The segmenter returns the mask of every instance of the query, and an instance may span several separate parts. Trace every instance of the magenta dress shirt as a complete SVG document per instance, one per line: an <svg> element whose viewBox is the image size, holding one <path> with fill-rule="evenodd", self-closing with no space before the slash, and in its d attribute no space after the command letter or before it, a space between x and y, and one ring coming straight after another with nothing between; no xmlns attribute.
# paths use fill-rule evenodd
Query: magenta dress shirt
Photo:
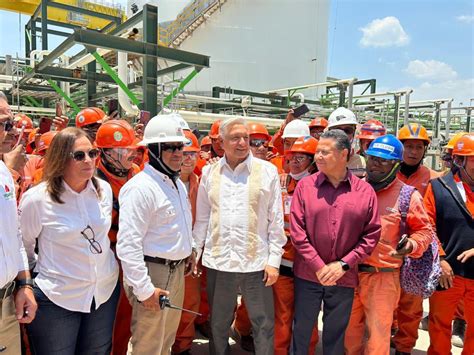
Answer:
<svg viewBox="0 0 474 355"><path fill-rule="evenodd" d="M348 172L347 178L335 188L323 173L319 172L301 180L294 191L291 207L290 226L290 233L292 242L296 250L294 265L294 274L299 278L319 283L315 273L325 265L331 262L341 260L349 264L350 268L338 282L337 286L356 287L358 283L357 265L372 253L378 242L381 230L376 194L372 187L366 182Z"/></svg>

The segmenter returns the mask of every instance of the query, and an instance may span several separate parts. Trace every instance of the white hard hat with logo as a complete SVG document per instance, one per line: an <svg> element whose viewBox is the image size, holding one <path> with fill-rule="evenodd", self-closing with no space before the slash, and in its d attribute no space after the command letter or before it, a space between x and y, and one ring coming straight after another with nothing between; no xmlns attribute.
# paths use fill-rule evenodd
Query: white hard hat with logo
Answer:
<svg viewBox="0 0 474 355"><path fill-rule="evenodd" d="M308 124L299 119L297 119L288 123L285 127L282 137L283 139L288 138L298 138L304 136L309 136L310 134L309 128Z"/></svg>
<svg viewBox="0 0 474 355"><path fill-rule="evenodd" d="M352 111L348 109L343 107L339 107L330 114L328 121L328 128L332 128L337 126L346 125L356 125L358 124L357 119L355 115Z"/></svg>
<svg viewBox="0 0 474 355"><path fill-rule="evenodd" d="M176 119L179 123L183 130L187 130L191 131L191 130L186 120L179 114L175 112L174 112L169 115Z"/></svg>
<svg viewBox="0 0 474 355"><path fill-rule="evenodd" d="M184 134L183 129L180 123L176 118L176 114L162 114L154 117L150 120L145 129L144 134L143 140L138 145L145 146L154 143L176 142L180 142L187 143L188 141Z"/></svg>

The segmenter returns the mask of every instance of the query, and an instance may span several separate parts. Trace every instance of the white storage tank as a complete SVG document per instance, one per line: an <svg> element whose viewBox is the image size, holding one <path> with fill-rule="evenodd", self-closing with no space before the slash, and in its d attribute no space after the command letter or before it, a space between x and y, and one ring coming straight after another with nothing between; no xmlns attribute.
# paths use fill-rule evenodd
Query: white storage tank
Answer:
<svg viewBox="0 0 474 355"><path fill-rule="evenodd" d="M187 37L178 48L211 56L211 68L203 70L186 86L186 91L210 92L213 86L230 87L237 89L255 91L264 91L325 81L327 74L329 0L221 0L222 7L209 17ZM129 3L153 3L158 5L159 22L173 20L190 1L163 0L153 1L129 0ZM306 96L314 97L316 90L311 90Z"/></svg>

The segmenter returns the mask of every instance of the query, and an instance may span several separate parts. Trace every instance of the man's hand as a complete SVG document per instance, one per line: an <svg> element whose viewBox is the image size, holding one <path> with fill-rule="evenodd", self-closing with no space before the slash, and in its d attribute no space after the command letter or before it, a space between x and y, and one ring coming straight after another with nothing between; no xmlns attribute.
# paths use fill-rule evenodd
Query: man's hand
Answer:
<svg viewBox="0 0 474 355"><path fill-rule="evenodd" d="M457 258L461 263L465 263L468 259L474 256L474 248L470 248L472 249L469 249L460 254Z"/></svg>
<svg viewBox="0 0 474 355"><path fill-rule="evenodd" d="M24 167L28 159L27 158L25 150L23 146L19 145L14 148L14 149L7 153L3 154L3 159L5 164L8 168L17 172L20 173Z"/></svg>
<svg viewBox="0 0 474 355"><path fill-rule="evenodd" d="M154 292L149 298L144 301L142 301L143 306L146 308L157 311L161 310L160 306L159 301L160 296L163 295L169 296L169 291L163 290L159 288L155 288Z"/></svg>
<svg viewBox="0 0 474 355"><path fill-rule="evenodd" d="M316 275L318 279L323 286L334 286L339 279L346 273L342 268L342 264L338 261L334 261L326 265L317 272L316 271Z"/></svg>
<svg viewBox="0 0 474 355"><path fill-rule="evenodd" d="M66 128L68 124L69 120L69 119L67 116L63 115L59 117L55 117L53 120L53 125L56 129L56 131L60 131Z"/></svg>
<svg viewBox="0 0 474 355"><path fill-rule="evenodd" d="M15 300L16 316L19 323L30 323L34 320L36 313L38 307L35 299L34 294L32 289L28 287L21 287L17 292L15 296Z"/></svg>
<svg viewBox="0 0 474 355"><path fill-rule="evenodd" d="M200 151L199 154L200 158L204 160L207 160L211 158L211 152Z"/></svg>
<svg viewBox="0 0 474 355"><path fill-rule="evenodd" d="M270 151L268 152L267 152L266 156L266 160L269 161L273 159L277 156L276 154Z"/></svg>
<svg viewBox="0 0 474 355"><path fill-rule="evenodd" d="M413 242L409 239L407 239L405 244L403 244L402 248L394 251L390 252L390 256L394 257L395 258L402 259L413 251L413 246L414 248Z"/></svg>
<svg viewBox="0 0 474 355"><path fill-rule="evenodd" d="M279 274L279 269L269 265L266 265L264 272L264 276L263 280L265 283L265 285L266 287L271 286L277 281Z"/></svg>
<svg viewBox="0 0 474 355"><path fill-rule="evenodd" d="M193 248L193 250L190 256L186 259L185 264L185 276L193 275L197 275L197 269L196 265L197 263L196 259L197 255L195 250Z"/></svg>
<svg viewBox="0 0 474 355"><path fill-rule="evenodd" d="M452 269L448 262L446 260L442 260L440 261L441 271L441 276L439 282L440 286L446 289L452 288L453 284L454 274Z"/></svg>

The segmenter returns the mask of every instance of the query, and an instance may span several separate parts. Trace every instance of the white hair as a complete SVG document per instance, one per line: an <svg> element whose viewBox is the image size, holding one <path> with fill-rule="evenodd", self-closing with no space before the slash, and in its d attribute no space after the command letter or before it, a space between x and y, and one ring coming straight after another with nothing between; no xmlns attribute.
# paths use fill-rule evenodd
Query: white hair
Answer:
<svg viewBox="0 0 474 355"><path fill-rule="evenodd" d="M245 127L246 123L243 118L235 117L237 118L229 118L222 122L219 128L219 134L222 139L223 139L228 132L233 126L238 125L244 125Z"/></svg>

